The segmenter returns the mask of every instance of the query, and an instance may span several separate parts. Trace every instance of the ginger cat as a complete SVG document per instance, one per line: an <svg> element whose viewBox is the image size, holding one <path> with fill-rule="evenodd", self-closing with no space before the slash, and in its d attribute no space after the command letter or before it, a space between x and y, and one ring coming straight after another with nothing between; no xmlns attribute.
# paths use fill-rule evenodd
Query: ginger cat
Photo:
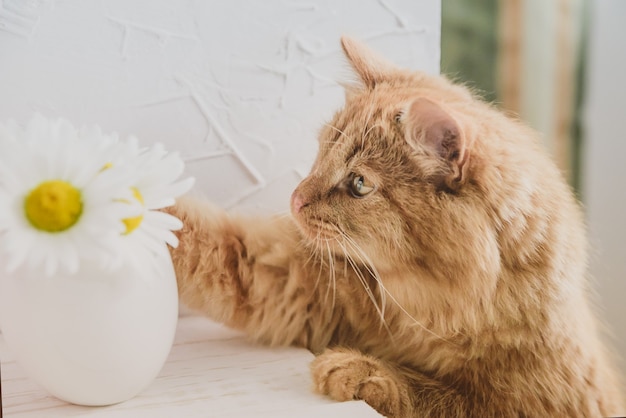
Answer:
<svg viewBox="0 0 626 418"><path fill-rule="evenodd" d="M352 39L342 38L343 50L360 79L360 85L347 88L346 105L321 132L317 159L309 176L293 191L290 217L255 219L230 216L205 202L184 199L168 211L184 220L179 247L172 251L181 299L188 306L230 326L246 331L254 340L273 345L294 345L308 348L317 355L311 366L314 389L339 401L362 399L386 417L596 417L626 414L617 377L601 341L588 295L586 239L582 213L568 185L529 129L472 96L468 90L441 77L395 68Z"/></svg>

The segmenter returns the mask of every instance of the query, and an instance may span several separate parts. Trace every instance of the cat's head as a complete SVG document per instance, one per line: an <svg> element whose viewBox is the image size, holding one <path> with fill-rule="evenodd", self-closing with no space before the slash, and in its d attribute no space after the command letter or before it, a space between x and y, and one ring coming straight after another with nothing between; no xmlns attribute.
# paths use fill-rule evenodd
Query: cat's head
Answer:
<svg viewBox="0 0 626 418"><path fill-rule="evenodd" d="M347 87L345 105L322 130L319 137L319 152L311 172L294 191L291 201L292 213L306 240L323 251L331 250L336 254L349 253L356 262L373 264L379 270L392 269L400 265L432 270L434 262L442 275L450 275L448 270L479 263L492 272L499 268L499 249L496 240L498 224L506 214L493 213L514 203L516 190L524 191L523 157L515 163L515 155L522 155L501 131L520 127L472 96L466 88L455 85L444 78L398 68L381 59L360 43L344 37L342 41L343 50L359 78L359 85Z"/></svg>

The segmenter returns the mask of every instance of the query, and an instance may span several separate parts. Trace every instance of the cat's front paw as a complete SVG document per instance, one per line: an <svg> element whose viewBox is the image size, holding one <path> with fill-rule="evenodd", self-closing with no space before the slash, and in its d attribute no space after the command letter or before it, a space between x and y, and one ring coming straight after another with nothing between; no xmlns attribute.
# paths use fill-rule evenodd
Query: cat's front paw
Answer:
<svg viewBox="0 0 626 418"><path fill-rule="evenodd" d="M366 402L380 413L389 417L405 417L409 401L407 389L402 379L380 361L376 359L353 350L337 348L335 349L328 349L316 358L311 364L311 369L315 390L338 401L343 401L359 399Z"/></svg>

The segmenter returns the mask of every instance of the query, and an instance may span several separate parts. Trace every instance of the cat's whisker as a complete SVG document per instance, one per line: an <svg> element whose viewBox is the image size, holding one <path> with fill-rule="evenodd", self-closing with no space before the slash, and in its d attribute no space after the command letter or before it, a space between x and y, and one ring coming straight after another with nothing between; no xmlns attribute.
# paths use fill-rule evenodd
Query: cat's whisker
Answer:
<svg viewBox="0 0 626 418"><path fill-rule="evenodd" d="M324 300L325 303L327 303L330 292L331 281L330 277L332 273L331 274L332 255L328 242L325 242L326 246L326 252L328 256L328 263L329 277L328 282L326 288L326 292Z"/></svg>
<svg viewBox="0 0 626 418"><path fill-rule="evenodd" d="M341 241L337 240L337 243L342 249L346 259L355 273L365 290L369 298L372 302L376 311L381 319L381 323L385 328L389 334L393 340L393 335L384 317L384 314L377 301L375 296L372 291L371 288L363 274L358 267L357 263L354 261L344 245Z"/></svg>
<svg viewBox="0 0 626 418"><path fill-rule="evenodd" d="M329 263L329 281L327 291L327 298L328 296L328 291L332 285L333 297L331 307L331 313L334 312L336 297L336 280L334 260L330 246L330 242L326 241L327 249L329 257L330 262Z"/></svg>
<svg viewBox="0 0 626 418"><path fill-rule="evenodd" d="M381 306L380 309L375 301L374 303L378 310L381 317L386 324L384 319L385 313L385 293L379 292ZM362 263L359 263L365 267L370 276L376 280L380 287L382 287L382 284L374 272L361 258L358 253L357 255ZM346 245L340 244L343 250L346 255L346 257L350 259L353 269L355 269L355 265L357 264L347 250ZM344 239L344 243L349 246L353 249L355 243L350 244L350 239L346 234L342 232L342 238ZM375 298L371 289L368 284L366 289L372 293L372 297ZM357 274L361 273L361 277L363 277L363 281L365 281L363 274L359 269Z"/></svg>
<svg viewBox="0 0 626 418"><path fill-rule="evenodd" d="M416 324L420 327L425 331L429 333L435 337L441 339L441 340L454 345L460 345L438 334L431 330L416 319L408 312L406 310L395 298L391 293L384 289L384 290L399 309Z"/></svg>
<svg viewBox="0 0 626 418"><path fill-rule="evenodd" d="M308 258L304 261L304 266L308 266L311 262L316 260L318 256L318 245L316 240L315 243L315 249L311 249L309 244L305 241L303 239L300 243L300 245L304 248L308 250L309 254Z"/></svg>
<svg viewBox="0 0 626 418"><path fill-rule="evenodd" d="M347 235L346 233L342 232L342 237L350 247L356 251L361 263L366 269L371 276L376 280L382 292L379 292L382 308L382 312L384 316L386 305L386 290L382 282L380 275L371 260L354 240Z"/></svg>
<svg viewBox="0 0 626 418"><path fill-rule="evenodd" d="M317 288L321 280L322 275L322 271L324 267L323 253L321 250L321 238L320 240L321 231L317 230L317 236L315 240L315 250L313 254L315 258L314 257L314 262L319 256L319 266L318 273L315 285L315 288Z"/></svg>
<svg viewBox="0 0 626 418"><path fill-rule="evenodd" d="M393 303L411 320L425 331L438 338L448 343L457 345L457 344L431 330L416 319L407 311L385 287L379 274L370 258L354 240L346 234L342 233L343 237L346 239L346 243L350 244L351 248L355 250L357 256L368 271L378 283L382 292L381 297L381 303L383 300L383 295L388 295Z"/></svg>
<svg viewBox="0 0 626 418"><path fill-rule="evenodd" d="M311 243L306 241L301 241L301 245L306 248L309 253L308 258L304 261L303 266L306 267L310 264L318 266L318 273L316 281L314 287L316 289L321 281L322 271L324 267L323 252L321 251L321 247L320 232L318 231L316 239L312 241L314 248L312 248Z"/></svg>

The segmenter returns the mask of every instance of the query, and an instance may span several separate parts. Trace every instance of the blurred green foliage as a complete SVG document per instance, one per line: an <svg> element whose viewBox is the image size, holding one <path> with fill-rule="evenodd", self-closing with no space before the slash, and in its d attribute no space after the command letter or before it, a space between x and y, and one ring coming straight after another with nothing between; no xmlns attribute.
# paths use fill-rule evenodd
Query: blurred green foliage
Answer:
<svg viewBox="0 0 626 418"><path fill-rule="evenodd" d="M498 0L442 0L441 67L441 72L456 81L462 82L474 89L488 101L495 101L497 97L497 46Z"/></svg>

